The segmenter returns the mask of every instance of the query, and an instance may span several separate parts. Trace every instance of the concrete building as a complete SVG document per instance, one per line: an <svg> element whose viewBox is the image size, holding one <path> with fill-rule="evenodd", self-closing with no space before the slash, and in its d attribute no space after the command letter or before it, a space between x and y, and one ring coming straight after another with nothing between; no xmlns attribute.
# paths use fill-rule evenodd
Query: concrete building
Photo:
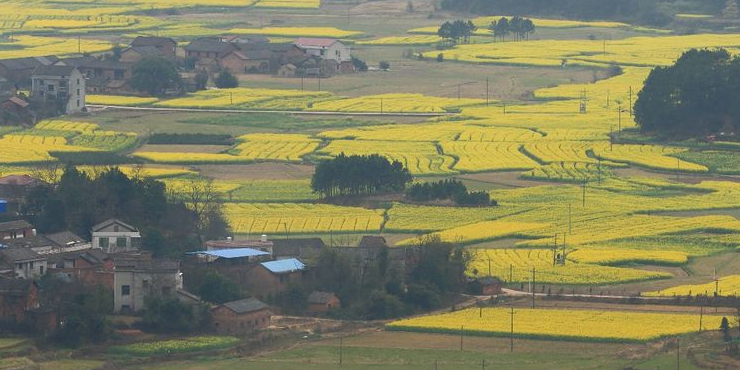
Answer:
<svg viewBox="0 0 740 370"><path fill-rule="evenodd" d="M179 262L151 260L137 258L133 259L115 259L113 284L114 294L114 312L136 312L145 308L146 300L152 297L163 298L175 298L178 291L183 289L182 272L181 274Z"/></svg>
<svg viewBox="0 0 740 370"><path fill-rule="evenodd" d="M114 253L136 251L140 248L141 235L138 229L128 224L116 219L110 219L94 226L91 231L92 239L92 247L102 249L107 253Z"/></svg>
<svg viewBox="0 0 740 370"><path fill-rule="evenodd" d="M31 94L31 98L48 102L57 102L63 107L66 114L80 112L85 110L86 83L84 75L76 67L70 66L55 66L40 66L35 69L31 76L32 81Z"/></svg>

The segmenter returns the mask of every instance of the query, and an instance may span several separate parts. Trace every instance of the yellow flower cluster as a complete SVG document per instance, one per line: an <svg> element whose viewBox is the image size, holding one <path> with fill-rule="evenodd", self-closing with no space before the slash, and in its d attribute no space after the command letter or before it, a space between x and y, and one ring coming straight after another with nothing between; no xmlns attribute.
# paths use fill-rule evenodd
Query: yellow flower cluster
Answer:
<svg viewBox="0 0 740 370"><path fill-rule="evenodd" d="M379 231L384 219L382 210L374 210L352 207L345 207L321 204L257 203L226 203L224 209L224 213L234 232L241 234L279 234L343 232L348 233L374 233Z"/></svg>
<svg viewBox="0 0 740 370"><path fill-rule="evenodd" d="M499 221L495 220L493 221L485 221L449 229L431 234L444 241L462 244L471 244L498 239L506 237L515 237L523 232L540 229L549 226L545 224ZM415 244L416 239L407 239L398 243L399 246Z"/></svg>
<svg viewBox="0 0 740 370"><path fill-rule="evenodd" d="M227 34L248 35L276 36L279 37L314 37L337 38L349 38L361 35L363 32L344 30L332 27L265 27L263 28L235 28L226 32ZM274 4L279 3L274 0L270 0L267 4ZM292 2L297 4L297 0Z"/></svg>

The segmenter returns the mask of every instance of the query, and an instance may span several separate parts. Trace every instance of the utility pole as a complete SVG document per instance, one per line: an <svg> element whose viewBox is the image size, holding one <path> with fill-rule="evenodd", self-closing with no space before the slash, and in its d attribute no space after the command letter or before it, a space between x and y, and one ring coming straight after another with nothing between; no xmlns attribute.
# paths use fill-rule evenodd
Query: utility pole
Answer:
<svg viewBox="0 0 740 370"><path fill-rule="evenodd" d="M510 352L512 352L513 354L514 348L514 309L512 306L510 313Z"/></svg>
<svg viewBox="0 0 740 370"><path fill-rule="evenodd" d="M677 361L676 365L677 370L680 370L680 338L677 338L676 341L677 349L676 347Z"/></svg>
<svg viewBox="0 0 740 370"><path fill-rule="evenodd" d="M487 76L486 81L486 106L489 106L489 79Z"/></svg>
<svg viewBox="0 0 740 370"><path fill-rule="evenodd" d="M572 205L570 202L568 205L568 214L569 232L567 233L572 234Z"/></svg>
<svg viewBox="0 0 740 370"><path fill-rule="evenodd" d="M629 88L629 114L631 118L633 115L633 90L631 85Z"/></svg>
<svg viewBox="0 0 740 370"><path fill-rule="evenodd" d="M621 132L621 114L622 112L621 103L618 103L618 132Z"/></svg>
<svg viewBox="0 0 740 370"><path fill-rule="evenodd" d="M231 92L229 93L230 97L230 105L233 105L233 92Z"/></svg>
<svg viewBox="0 0 740 370"><path fill-rule="evenodd" d="M582 207L586 208L585 207L586 205L586 186L587 182L585 181L583 182L582 191Z"/></svg>
<svg viewBox="0 0 740 370"><path fill-rule="evenodd" d="M513 280L513 264L510 264L509 279L509 283L511 284Z"/></svg>
<svg viewBox="0 0 740 370"><path fill-rule="evenodd" d="M342 365L343 361L343 339L344 338L340 337L340 347L339 360L339 364Z"/></svg>
<svg viewBox="0 0 740 370"><path fill-rule="evenodd" d="M598 181L599 186L601 183L601 159L599 158L597 159L598 163L597 165Z"/></svg>
<svg viewBox="0 0 740 370"><path fill-rule="evenodd" d="M699 332L701 332L703 328L703 324L702 326L703 320L703 306L701 306L700 309L700 313L699 328Z"/></svg>
<svg viewBox="0 0 740 370"><path fill-rule="evenodd" d="M610 90L607 90L606 107L609 108L610 106Z"/></svg>
<svg viewBox="0 0 740 370"><path fill-rule="evenodd" d="M552 259L553 267L556 265L557 244L557 234L556 232L554 239L553 256L553 261Z"/></svg>
<svg viewBox="0 0 740 370"><path fill-rule="evenodd" d="M506 108L506 104L505 102L501 103L503 104L503 114L506 115L507 113Z"/></svg>
<svg viewBox="0 0 740 370"><path fill-rule="evenodd" d="M301 78L301 91L304 91L304 79L305 77L302 73Z"/></svg>
<svg viewBox="0 0 740 370"><path fill-rule="evenodd" d="M613 151L613 125L611 125L610 128L610 136L609 134L610 140L610 151Z"/></svg>
<svg viewBox="0 0 740 370"><path fill-rule="evenodd" d="M82 36L78 35L78 54L81 54L81 37Z"/></svg>
<svg viewBox="0 0 740 370"><path fill-rule="evenodd" d="M488 273L489 277L492 276L491 271L491 259L489 255L488 260Z"/></svg>
<svg viewBox="0 0 740 370"><path fill-rule="evenodd" d="M535 306L535 301L536 293L535 295L536 287L536 269L534 266L532 269L532 307L534 310Z"/></svg>
<svg viewBox="0 0 740 370"><path fill-rule="evenodd" d="M321 91L321 72L320 67L317 75L318 77L318 91Z"/></svg>
<svg viewBox="0 0 740 370"><path fill-rule="evenodd" d="M677 158L677 163L676 180L679 181L680 179L680 159Z"/></svg>
<svg viewBox="0 0 740 370"><path fill-rule="evenodd" d="M464 332L464 326L461 326L460 337L460 350L463 351L464 346L463 348Z"/></svg>
<svg viewBox="0 0 740 370"><path fill-rule="evenodd" d="M382 116L384 113L384 103L383 98L380 98L380 112Z"/></svg>

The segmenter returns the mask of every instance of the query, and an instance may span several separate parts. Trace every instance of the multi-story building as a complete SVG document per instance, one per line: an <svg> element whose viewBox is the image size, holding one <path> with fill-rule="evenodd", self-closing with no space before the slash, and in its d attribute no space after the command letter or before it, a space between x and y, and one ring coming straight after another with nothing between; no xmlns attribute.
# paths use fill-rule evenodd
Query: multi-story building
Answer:
<svg viewBox="0 0 740 370"><path fill-rule="evenodd" d="M83 111L85 109L86 83L84 75L75 66L61 66L54 65L50 66L40 66L35 69L31 77L32 82L31 95L33 99L49 102L58 102L64 109L65 113L74 113Z"/></svg>

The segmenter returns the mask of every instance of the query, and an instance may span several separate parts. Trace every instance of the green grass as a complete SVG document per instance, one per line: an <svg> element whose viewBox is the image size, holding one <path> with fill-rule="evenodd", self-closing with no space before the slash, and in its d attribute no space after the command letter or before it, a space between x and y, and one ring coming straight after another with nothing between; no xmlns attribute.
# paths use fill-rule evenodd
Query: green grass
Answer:
<svg viewBox="0 0 740 370"><path fill-rule="evenodd" d="M703 165L709 168L713 172L724 174L740 174L740 152L724 151L703 151L699 152L693 151L672 155L675 157L691 162Z"/></svg>
<svg viewBox="0 0 740 370"><path fill-rule="evenodd" d="M233 191L223 197L230 202L310 202L318 199L318 195L314 193L311 189L309 180L258 180L256 181L244 182L244 185Z"/></svg>
<svg viewBox="0 0 740 370"><path fill-rule="evenodd" d="M103 361L87 360L81 360L63 359L65 360L52 361L48 362L40 363L40 370L91 370L99 368L105 364Z"/></svg>
<svg viewBox="0 0 740 370"><path fill-rule="evenodd" d="M162 354L197 352L232 348L239 343L239 339L234 337L202 336L204 337L194 337L161 341L139 343L121 346L115 346L108 349L109 353L119 355L125 355L139 357L147 357Z"/></svg>

